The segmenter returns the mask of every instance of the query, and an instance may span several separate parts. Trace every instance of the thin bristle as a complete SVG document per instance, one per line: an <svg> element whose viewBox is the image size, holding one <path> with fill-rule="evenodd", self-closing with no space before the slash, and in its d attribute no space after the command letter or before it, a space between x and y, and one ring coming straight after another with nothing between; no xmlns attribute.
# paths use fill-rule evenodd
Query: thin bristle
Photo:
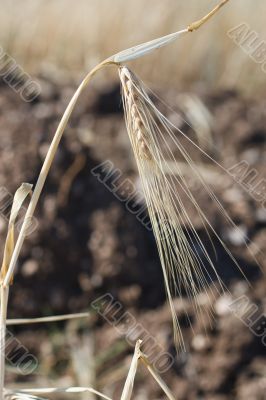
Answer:
<svg viewBox="0 0 266 400"><path fill-rule="evenodd" d="M152 102L141 81L124 66L120 71L126 123L129 136L132 145L153 230L162 266L166 290L169 301L174 324L174 329L177 347L184 345L172 297L178 293L182 298L182 292L185 288L188 297L194 300L202 290L208 290L209 301L211 305L211 298L224 290L224 285L217 272L213 261L207 251L189 216L188 207L193 207L198 216L210 239L212 235L221 245L238 267L236 261L224 244L196 200L190 189L186 178L181 173L172 173L171 168L171 163L178 169L177 158L186 163L189 173L200 183L210 199L214 201L219 212L226 218L228 222L234 225L224 208L203 178L198 170L197 166L178 137L189 140L183 133L175 127L160 112ZM214 280L210 277L210 269L217 280L218 284L210 287L210 283ZM201 315L202 309L194 301L194 306L197 312ZM142 126L141 132L137 134L136 126ZM136 124L136 118L142 122ZM164 166L169 165L168 172ZM201 150L196 144L195 148Z"/></svg>

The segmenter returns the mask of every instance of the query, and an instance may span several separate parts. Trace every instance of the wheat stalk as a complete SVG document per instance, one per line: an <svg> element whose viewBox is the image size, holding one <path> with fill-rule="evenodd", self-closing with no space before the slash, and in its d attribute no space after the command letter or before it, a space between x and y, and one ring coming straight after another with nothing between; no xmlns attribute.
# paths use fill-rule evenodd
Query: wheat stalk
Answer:
<svg viewBox="0 0 266 400"><path fill-rule="evenodd" d="M28 227L35 210L56 152L66 126L74 108L81 94L89 84L94 75L106 66L111 65L118 67L123 63L145 55L155 50L172 42L182 35L189 33L197 29L210 19L228 0L224 0L216 8L200 20L188 26L187 28L180 31L138 46L128 49L110 57L95 67L85 78L80 85L70 101L65 111L57 129L45 159L34 190L18 237L15 242L12 228L8 233L5 249L5 255L1 271L1 304L0 327L1 331L0 342L2 350L0 358L0 400L4 400L4 377L5 367L4 363L5 335L9 287L12 281L17 261L24 241L26 236ZM134 135L132 143L138 147L138 154L143 162L149 162L155 158L154 151L147 142L147 134L149 126L145 122L145 116L138 113L142 106L136 102L135 97L134 89L130 82L126 82L126 75L123 79L127 87L126 97L130 105L131 115L129 120L135 124L133 129ZM166 274L166 269L163 265L164 273ZM168 276L166 275L165 279L167 283ZM170 302L173 314L173 305ZM164 221L159 218L159 223ZM167 287L167 293L171 290ZM156 226L156 216L154 222ZM182 235L182 231L177 232ZM186 251L185 247L182 251ZM159 216L164 218L164 215Z"/></svg>
<svg viewBox="0 0 266 400"><path fill-rule="evenodd" d="M210 19L228 0L222 2L220 6L216 7L213 11L196 23L193 23L186 28L178 32L132 48L128 49L110 57L99 64L91 71L88 74L84 79L73 96L65 111L57 129L45 159L36 184L22 227L15 246L3 284L5 287L9 284L13 275L18 257L26 235L27 225L33 216L36 207L54 157L68 121L79 98L82 93L88 85L95 74L99 72L103 67L110 65L116 65L118 68L122 62L126 62L136 58L142 57L150 52L155 50L170 43L178 37L183 34L191 32L197 29Z"/></svg>

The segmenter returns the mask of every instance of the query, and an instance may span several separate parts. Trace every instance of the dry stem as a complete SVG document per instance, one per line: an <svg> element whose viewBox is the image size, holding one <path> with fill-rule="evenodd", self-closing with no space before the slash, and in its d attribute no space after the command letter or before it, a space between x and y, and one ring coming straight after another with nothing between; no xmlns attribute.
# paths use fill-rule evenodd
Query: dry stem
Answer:
<svg viewBox="0 0 266 400"><path fill-rule="evenodd" d="M24 241L27 228L28 224L31 220L33 216L35 209L48 174L50 168L59 144L64 131L70 117L80 95L90 82L93 76L106 65L114 64L111 60L106 60L94 68L85 78L82 82L72 98L60 122L53 139L47 154L34 190L32 196L30 203L27 210L23 224L14 249L7 273L4 280L4 286L8 286L15 269L16 263L22 246Z"/></svg>
<svg viewBox="0 0 266 400"><path fill-rule="evenodd" d="M4 388L5 368L5 348L6 342L5 344L6 329L7 307L8 301L9 287L4 287L1 283L0 292L0 299L1 303L0 310L0 360L0 399L3 400L4 398Z"/></svg>
<svg viewBox="0 0 266 400"><path fill-rule="evenodd" d="M192 32L198 29L204 24L218 12L229 0L223 0L220 4L216 6L213 10L201 19L195 22L194 22L188 26L188 31L191 32Z"/></svg>

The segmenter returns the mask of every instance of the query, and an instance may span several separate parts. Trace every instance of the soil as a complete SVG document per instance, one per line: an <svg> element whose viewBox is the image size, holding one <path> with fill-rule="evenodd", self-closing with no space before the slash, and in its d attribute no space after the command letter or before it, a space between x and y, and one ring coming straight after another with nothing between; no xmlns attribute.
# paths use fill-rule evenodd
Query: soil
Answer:
<svg viewBox="0 0 266 400"><path fill-rule="evenodd" d="M173 367L162 375L178 400L232 400L266 400L266 349L261 336L256 336L246 324L229 309L230 304L243 295L258 307L257 316L265 315L266 227L266 210L263 206L263 194L254 198L254 188L265 175L266 125L266 99L247 99L232 90L213 93L202 92L197 95L212 113L210 151L215 160L228 169L245 159L250 169L259 173L247 188L222 174L215 175L215 164L205 159L206 173L214 191L234 222L252 241L246 247L243 238L234 228L229 226L197 182L191 179L191 187L205 213L239 263L250 284L244 278L216 238L211 235L217 251L216 269L231 293L215 294L209 289L197 299L203 312L197 312L187 297L174 299L186 348L176 353L173 338L171 318L165 295L162 272L153 236L126 207L122 197L122 202L92 174L91 170L108 159L121 172L120 183L129 178L139 189L140 185L124 122L119 87L114 85L104 91L93 88L82 96L66 130L55 159L36 213L38 227L25 242L10 295L9 318L35 317L88 310L92 314L88 320L12 328L12 332L39 359L39 371L31 377L16 377L10 368L7 377L9 386L19 382L42 386L52 382L57 386L90 384L93 368L97 378L93 385L114 399L119 398L133 351L125 337L128 332L120 330L94 311L91 302L108 293L127 310L174 359ZM22 182L35 183L54 131L75 87L75 83L53 81L51 77L42 76L40 80L43 92L33 103L26 103L4 83L0 83L0 154L1 160L0 185L12 194ZM144 368L140 367L136 382L134 399L163 399L164 395L157 384ZM177 121L186 134L193 136L180 109L180 94L172 90L158 90L159 94L173 110L161 105L162 111ZM201 222L191 209L191 218L208 250L212 249ZM2 212L0 226L2 250L6 232L6 212ZM72 348L77 351L83 375L76 366ZM249 253L250 248L255 251L261 271ZM94 369L89 361L90 350L96 355ZM207 312L214 313L210 323Z"/></svg>

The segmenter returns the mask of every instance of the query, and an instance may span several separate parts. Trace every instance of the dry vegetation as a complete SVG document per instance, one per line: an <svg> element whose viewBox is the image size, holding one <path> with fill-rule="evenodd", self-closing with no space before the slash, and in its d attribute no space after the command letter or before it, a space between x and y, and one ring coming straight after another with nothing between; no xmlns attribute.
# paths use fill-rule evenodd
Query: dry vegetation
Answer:
<svg viewBox="0 0 266 400"><path fill-rule="evenodd" d="M80 96L96 73L106 65L115 65L120 71L127 127L144 188L144 192L163 268L166 288L174 321L177 317L176 304L172 297L172 288L182 298L183 288L189 287L187 298L193 297L200 299L195 311L203 306L200 301L201 290L207 286L208 313L214 312L210 304L215 297L212 287L203 273L204 267L201 257L190 246L189 241L194 242L216 274L216 270L199 236L180 195L182 190L195 209L204 228L208 226L213 237L229 257L234 260L201 207L194 198L185 176L192 172L209 196L218 206L219 211L231 222L230 218L199 172L196 164L181 144L182 137L188 137L160 112L142 87L142 83L125 67L121 67L120 60L128 61L127 56L115 56L95 67L103 58L131 45L184 28L195 18L202 15L202 11L211 2L191 3L193 12L188 11L185 4L177 6L170 0L164 3L151 1L145 3L145 12L150 6L151 14L143 15L143 1L125 2L117 0L111 5L108 1L97 2L80 1L78 8L73 2L27 1L12 14L10 10L11 4L7 1L3 1L3 12L0 17L0 42L3 48L17 60L29 72L40 74L71 73L75 76L85 69L94 68L82 82L72 98L60 122L46 156L39 176L32 192L32 185L23 184L16 193L11 211L1 273L1 296L0 345L5 348L5 332L7 315L9 290L28 227L28 219L32 218L56 152L69 119ZM135 70L161 85L179 85L196 82L208 83L209 87L236 85L246 90L256 91L258 87L263 88L263 72L251 85L248 78L257 66L246 57L225 34L230 29L246 19L252 27L250 13L254 2L247 2L245 9L237 1L230 3L231 8L217 24L213 24L211 30L202 29L200 34L185 38L178 44L173 44L175 51L160 50L143 62L135 61ZM37 379L38 389L21 389L19 383L13 392L6 393L6 399L38 399L30 394L41 396L59 393L67 394L80 393L85 397L89 393L94 397L108 398L88 386L96 382L101 387L95 374L92 354L97 354L89 332L85 336L85 342L75 340L79 326L70 323L66 329L71 354L72 374L76 375L79 387L56 384L57 388L43 387ZM138 364L140 360L169 400L176 398L142 352L138 341L130 368L121 396L111 390L112 398L131 399ZM15 222L22 204L29 195L30 199L25 219L16 242L15 233ZM74 320L88 314L76 315L57 318L13 321L14 324L49 322L66 319ZM0 360L0 394L1 400L5 381L5 360L3 351ZM196 134L199 144L208 133L204 128L202 137L200 127ZM179 324L175 321L176 335L181 337ZM175 274L176 264L181 265L181 271ZM84 385L83 367L88 373ZM206 156L197 143L194 147ZM257 15L263 15L264 6L260 12L257 8ZM219 163L209 157L215 164L214 172ZM173 145L180 152L178 159ZM254 24L259 32L258 18ZM48 387L47 378L42 377L44 383ZM208 128L208 121L205 115L204 120ZM170 225L162 226L165 220ZM27 20L23 19L22 14L27 15ZM190 36L189 27L185 33ZM173 143L169 146L169 137ZM166 155L162 155L164 146ZM199 106L194 104L197 112ZM81 170L85 164L83 159ZM143 29L139 28L140 21Z"/></svg>

